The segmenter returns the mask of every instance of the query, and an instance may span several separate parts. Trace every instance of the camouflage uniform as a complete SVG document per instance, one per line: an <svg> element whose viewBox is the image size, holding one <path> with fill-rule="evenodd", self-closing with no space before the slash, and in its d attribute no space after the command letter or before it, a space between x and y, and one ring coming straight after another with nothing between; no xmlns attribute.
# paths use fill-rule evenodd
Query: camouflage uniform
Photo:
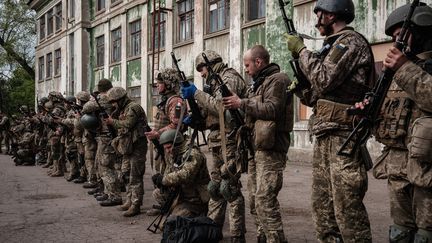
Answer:
<svg viewBox="0 0 432 243"><path fill-rule="evenodd" d="M70 166L70 170L69 179L71 179L78 176L79 172L79 167L77 153L78 153L77 148L75 141L74 133L73 132L76 118L75 117L75 113L73 110L69 110L66 116L66 118L61 120L61 123L66 127L64 136L65 144L65 157L68 162L69 162Z"/></svg>
<svg viewBox="0 0 432 243"><path fill-rule="evenodd" d="M432 101L431 97L432 91L432 70L426 71L422 69L426 59L432 60L432 52L417 55L421 58L418 63L408 62L401 67L396 73L381 111L382 118L376 131L376 139L386 145L374 168L374 175L380 179L387 178L390 197L390 211L394 224L390 228L390 238L394 239L401 236L401 234L406 234L407 238L412 240L416 231L432 237L432 170L431 166L432 156L424 159L416 156L414 149L420 148L424 146L416 141L418 135L414 134L415 127L423 118L427 117L421 125L432 126ZM420 135L427 139L432 139L430 132L423 131ZM430 155L432 149L429 143L426 147ZM391 127L390 124L398 124Z"/></svg>
<svg viewBox="0 0 432 243"><path fill-rule="evenodd" d="M34 139L34 135L31 126L30 120L26 117L23 122L24 127L21 135L17 143L18 147L14 160L16 165L22 165L20 164L29 165L34 165L35 160L34 155L34 146L35 148Z"/></svg>
<svg viewBox="0 0 432 243"><path fill-rule="evenodd" d="M246 117L246 124L254 131L254 144L255 150L254 161L249 162L248 173L248 187L251 212L255 219L257 227L257 232L259 237L265 236L268 242L286 242L284 234L279 204L277 197L282 186L283 178L283 172L286 166L287 154L290 142L290 135L293 125L293 115L292 97L286 94L286 90L291 81L286 74L280 72L279 66L275 64L270 64L262 70L254 80L254 84L248 91L248 98L241 100L241 109L244 110Z"/></svg>
<svg viewBox="0 0 432 243"><path fill-rule="evenodd" d="M113 119L113 125L118 131L117 137L113 143L114 148L122 155L122 173L129 173L129 182L127 186L127 197L125 205L131 206L124 216L132 216L139 213L139 209L142 204L144 192L143 180L143 176L145 172L145 167L147 148L147 140L144 134L144 127L147 122L145 111L143 109L140 105L130 100L126 95L126 91L120 87L115 87L108 92L109 100L116 100L118 105L119 119ZM115 98L120 94L121 98Z"/></svg>
<svg viewBox="0 0 432 243"><path fill-rule="evenodd" d="M305 50L300 53L299 61L301 69L311 84L314 95L313 100L309 100L305 103L313 104L314 118L310 120L312 124L312 134L316 136L316 141L314 145L313 166L312 201L313 218L317 236L320 242L332 242L342 237L344 242L371 242L371 236L369 220L363 201L364 196L367 190L367 175L363 160L358 151L352 158L338 155L336 154L352 128L353 118L345 115L345 110L359 100L363 99L364 95L373 86L372 82L373 63L374 63L372 52L366 40L361 35L347 26L345 29L326 38L323 45L330 44L330 49L320 54Z"/></svg>
<svg viewBox="0 0 432 243"><path fill-rule="evenodd" d="M219 127L219 110L222 105L221 103L222 95L220 90L218 84L212 82L211 87L214 91L211 95L203 91L197 90L195 93L195 98L202 109L207 114L206 119L206 126L210 131L208 138L209 148L211 149L213 158L210 170L211 179L215 185L220 185L222 179L221 174L221 168L224 163L222 155L221 138ZM246 230L245 225L245 205L244 198L241 192L241 184L239 180L240 174L239 172L232 181L232 186L237 187L238 193L237 198L229 203L229 212L230 232L232 236L240 237L245 234ZM226 84L229 90L235 93L241 98L246 97L247 87L246 83L243 79L234 69L230 68L225 64L219 62L213 65L213 69L215 73L219 74L224 83ZM212 196L209 202L209 211L208 216L212 219L219 225L223 226L225 219L225 213L228 203L228 201L222 197L218 197ZM229 138L225 134L226 140L226 155L227 163L226 167L231 167L230 165L237 166L237 142L235 136ZM225 131L227 135L231 132L232 128L227 120L225 126ZM212 59L211 53L206 54Z"/></svg>
<svg viewBox="0 0 432 243"><path fill-rule="evenodd" d="M10 136L9 132L10 126L10 122L9 118L5 115L2 115L0 120L0 153L2 153L2 149L3 139L6 149L6 153L9 153L10 151Z"/></svg>
<svg viewBox="0 0 432 243"><path fill-rule="evenodd" d="M190 150L184 141L183 144L178 147L178 157L181 161L175 163L178 165L174 165L174 159L166 157L167 163L167 167L163 176L162 183L163 186L169 188L177 188L179 191L179 195L172 208L172 215L174 216L195 217L204 215L207 211L207 205L209 198L209 196L206 188L209 181L209 176L207 168L205 155L195 146ZM154 194L158 194L158 189Z"/></svg>
<svg viewBox="0 0 432 243"><path fill-rule="evenodd" d="M121 200L121 185L117 174L115 169L115 165L118 161L118 157L114 149L111 145L112 138L113 134L110 133L108 126L102 123L96 134L97 147L96 154L96 160L95 162L97 166L99 175L103 182L104 186L104 193L107 194L110 200ZM109 102L107 94L99 94L99 104L105 109L108 114L110 114L113 108Z"/></svg>
<svg viewBox="0 0 432 243"><path fill-rule="evenodd" d="M84 148L84 157L85 165L87 172L87 180L88 184L96 184L100 175L97 172L97 167L95 162L96 156L97 147L96 134L96 130L92 130L84 129L82 141ZM82 114L91 114L96 112L99 108L95 101L89 101L84 105L82 110Z"/></svg>

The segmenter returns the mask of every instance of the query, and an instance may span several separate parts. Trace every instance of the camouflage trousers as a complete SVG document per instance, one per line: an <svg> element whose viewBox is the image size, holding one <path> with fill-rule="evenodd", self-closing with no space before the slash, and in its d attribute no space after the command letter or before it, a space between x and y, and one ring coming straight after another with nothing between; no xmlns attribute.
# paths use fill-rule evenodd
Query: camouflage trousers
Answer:
<svg viewBox="0 0 432 243"><path fill-rule="evenodd" d="M123 155L121 168L122 172L129 172L129 182L127 186L127 201L130 201L134 205L141 206L143 201L144 190L143 181L143 176L145 172L145 166L147 150L147 145L146 140L141 140L133 143L133 152L127 155Z"/></svg>
<svg viewBox="0 0 432 243"><path fill-rule="evenodd" d="M2 152L2 148L3 140L5 145L6 151L7 152L11 151L10 150L10 135L8 131L0 131L0 152Z"/></svg>
<svg viewBox="0 0 432 243"><path fill-rule="evenodd" d="M80 167L78 161L78 153L76 149L70 149L66 148L66 152L65 153L67 162L69 162L70 168L70 175L78 175L80 172Z"/></svg>
<svg viewBox="0 0 432 243"><path fill-rule="evenodd" d="M114 166L117 161L117 156L114 149L110 144L111 138L107 137L100 136L102 137L97 137L97 142L96 163L98 166L98 171L104 185L104 193L108 195L109 198L114 199L120 199L121 197L120 192L121 194L120 182L116 172Z"/></svg>
<svg viewBox="0 0 432 243"><path fill-rule="evenodd" d="M59 136L52 136L50 139L51 158L53 162L53 172L59 172L64 173L66 169L65 165L65 161L64 150L65 150L64 145L61 141L61 137Z"/></svg>
<svg viewBox="0 0 432 243"><path fill-rule="evenodd" d="M83 143L79 142L76 142L77 148L77 152L79 168L79 173L80 177L87 178L87 169L85 165L85 149Z"/></svg>
<svg viewBox="0 0 432 243"><path fill-rule="evenodd" d="M89 140L85 142L84 143L84 155L85 165L87 172L87 178L88 182L95 183L97 182L97 173L95 160L96 156L97 145L96 141Z"/></svg>
<svg viewBox="0 0 432 243"><path fill-rule="evenodd" d="M192 204L179 198L177 198L174 202L171 208L171 216L195 217L201 216L206 213L207 209L207 205L203 204L205 203L199 204ZM153 191L152 195L153 197L159 205L163 205L166 201L168 197L167 193L161 191L161 189L157 188Z"/></svg>
<svg viewBox="0 0 432 243"><path fill-rule="evenodd" d="M380 159L385 162L386 173L388 174L388 186L390 198L390 213L393 220L394 224L415 230L420 229L432 231L432 188L425 188L414 185L408 181L406 172L408 157L408 151L394 148L388 148L384 150Z"/></svg>
<svg viewBox="0 0 432 243"><path fill-rule="evenodd" d="M366 209L363 203L363 199L367 190L367 173L359 153L356 153L353 158L337 155L337 152L346 138L333 135L326 135L317 139L314 146L313 163L312 202L312 213L317 237L320 242L336 242L337 238L343 238L343 242L371 242L371 236L370 225Z"/></svg>
<svg viewBox="0 0 432 243"><path fill-rule="evenodd" d="M258 235L265 235L268 243L270 243L286 241L283 229L279 202L277 198L278 194L282 187L283 181L283 174L286 164L286 154L272 151L255 151L255 160L249 162L248 171L248 188L251 214L254 217Z"/></svg>
<svg viewBox="0 0 432 243"><path fill-rule="evenodd" d="M208 217L214 220L216 224L223 226L225 219L226 210L228 205L229 214L230 232L232 236L240 236L246 233L245 220L245 201L240 189L239 187L240 194L235 200L230 203L223 198L216 200L210 198L208 205ZM213 162L210 168L210 173L211 179L220 182L221 178L220 173L221 175L220 169L224 162L222 156L222 152L221 147L212 147ZM234 143L229 145L227 145L227 159L228 163L234 163L236 152L237 150ZM240 182L239 182L238 186L241 187Z"/></svg>

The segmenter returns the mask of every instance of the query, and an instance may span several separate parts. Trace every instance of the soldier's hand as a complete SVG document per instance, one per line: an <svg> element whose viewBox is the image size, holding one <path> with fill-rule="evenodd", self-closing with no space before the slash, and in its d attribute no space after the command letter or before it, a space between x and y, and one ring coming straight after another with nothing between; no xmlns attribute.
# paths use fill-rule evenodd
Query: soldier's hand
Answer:
<svg viewBox="0 0 432 243"><path fill-rule="evenodd" d="M188 99L193 98L195 93L197 89L195 85L191 83L189 83L191 84L187 87L182 86L181 88L182 98L184 99Z"/></svg>
<svg viewBox="0 0 432 243"><path fill-rule="evenodd" d="M182 123L188 126L191 124L192 124L192 117L189 115L187 115L183 120L182 122L184 122Z"/></svg>
<svg viewBox="0 0 432 243"><path fill-rule="evenodd" d="M154 139L159 139L160 135L159 134L156 130L153 130L149 132L145 132L146 137L151 140Z"/></svg>
<svg viewBox="0 0 432 243"><path fill-rule="evenodd" d="M157 188L161 188L163 185L162 186L162 181L163 177L162 174L158 173L156 175L155 173L152 177L152 180L154 184Z"/></svg>
<svg viewBox="0 0 432 243"><path fill-rule="evenodd" d="M365 99L361 102L359 102L355 103L354 107L357 109L363 110L369 103L369 100L367 99Z"/></svg>
<svg viewBox="0 0 432 243"><path fill-rule="evenodd" d="M232 93L232 96L226 97L223 98L223 104L226 109L237 109L241 107L241 99L234 93Z"/></svg>
<svg viewBox="0 0 432 243"><path fill-rule="evenodd" d="M395 47L391 47L383 63L384 67L392 69L393 71L397 71L400 67L408 61L408 59L400 50Z"/></svg>
<svg viewBox="0 0 432 243"><path fill-rule="evenodd" d="M300 37L295 35L291 35L287 33L285 33L284 36L285 39L289 50L292 54L293 56L298 57L302 49L306 48L306 47L303 42L303 39Z"/></svg>
<svg viewBox="0 0 432 243"><path fill-rule="evenodd" d="M111 116L108 116L108 118L105 118L104 121L107 125L112 125L113 124L113 120Z"/></svg>

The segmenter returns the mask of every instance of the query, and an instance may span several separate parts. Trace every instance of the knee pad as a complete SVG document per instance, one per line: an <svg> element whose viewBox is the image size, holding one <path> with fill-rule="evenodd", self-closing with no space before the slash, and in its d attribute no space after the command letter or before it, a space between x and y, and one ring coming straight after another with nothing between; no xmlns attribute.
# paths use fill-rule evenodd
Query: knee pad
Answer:
<svg viewBox="0 0 432 243"><path fill-rule="evenodd" d="M421 229L419 229L415 235L414 238L414 243L432 243L432 231L428 231Z"/></svg>
<svg viewBox="0 0 432 243"><path fill-rule="evenodd" d="M411 243L414 235L414 233L413 229L406 227L398 225L391 225L389 228L389 242L392 243Z"/></svg>

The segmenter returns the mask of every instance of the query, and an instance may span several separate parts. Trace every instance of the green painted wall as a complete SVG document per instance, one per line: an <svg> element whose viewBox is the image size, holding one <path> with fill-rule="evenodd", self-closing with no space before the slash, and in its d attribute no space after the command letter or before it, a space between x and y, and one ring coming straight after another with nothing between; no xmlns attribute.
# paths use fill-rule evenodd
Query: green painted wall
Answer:
<svg viewBox="0 0 432 243"><path fill-rule="evenodd" d="M121 72L121 67L120 65L117 65L110 67L110 79L112 82L114 87L115 86L120 86Z"/></svg>
<svg viewBox="0 0 432 243"><path fill-rule="evenodd" d="M127 87L136 86L140 85L141 83L141 59L138 59L134 60L127 62Z"/></svg>

